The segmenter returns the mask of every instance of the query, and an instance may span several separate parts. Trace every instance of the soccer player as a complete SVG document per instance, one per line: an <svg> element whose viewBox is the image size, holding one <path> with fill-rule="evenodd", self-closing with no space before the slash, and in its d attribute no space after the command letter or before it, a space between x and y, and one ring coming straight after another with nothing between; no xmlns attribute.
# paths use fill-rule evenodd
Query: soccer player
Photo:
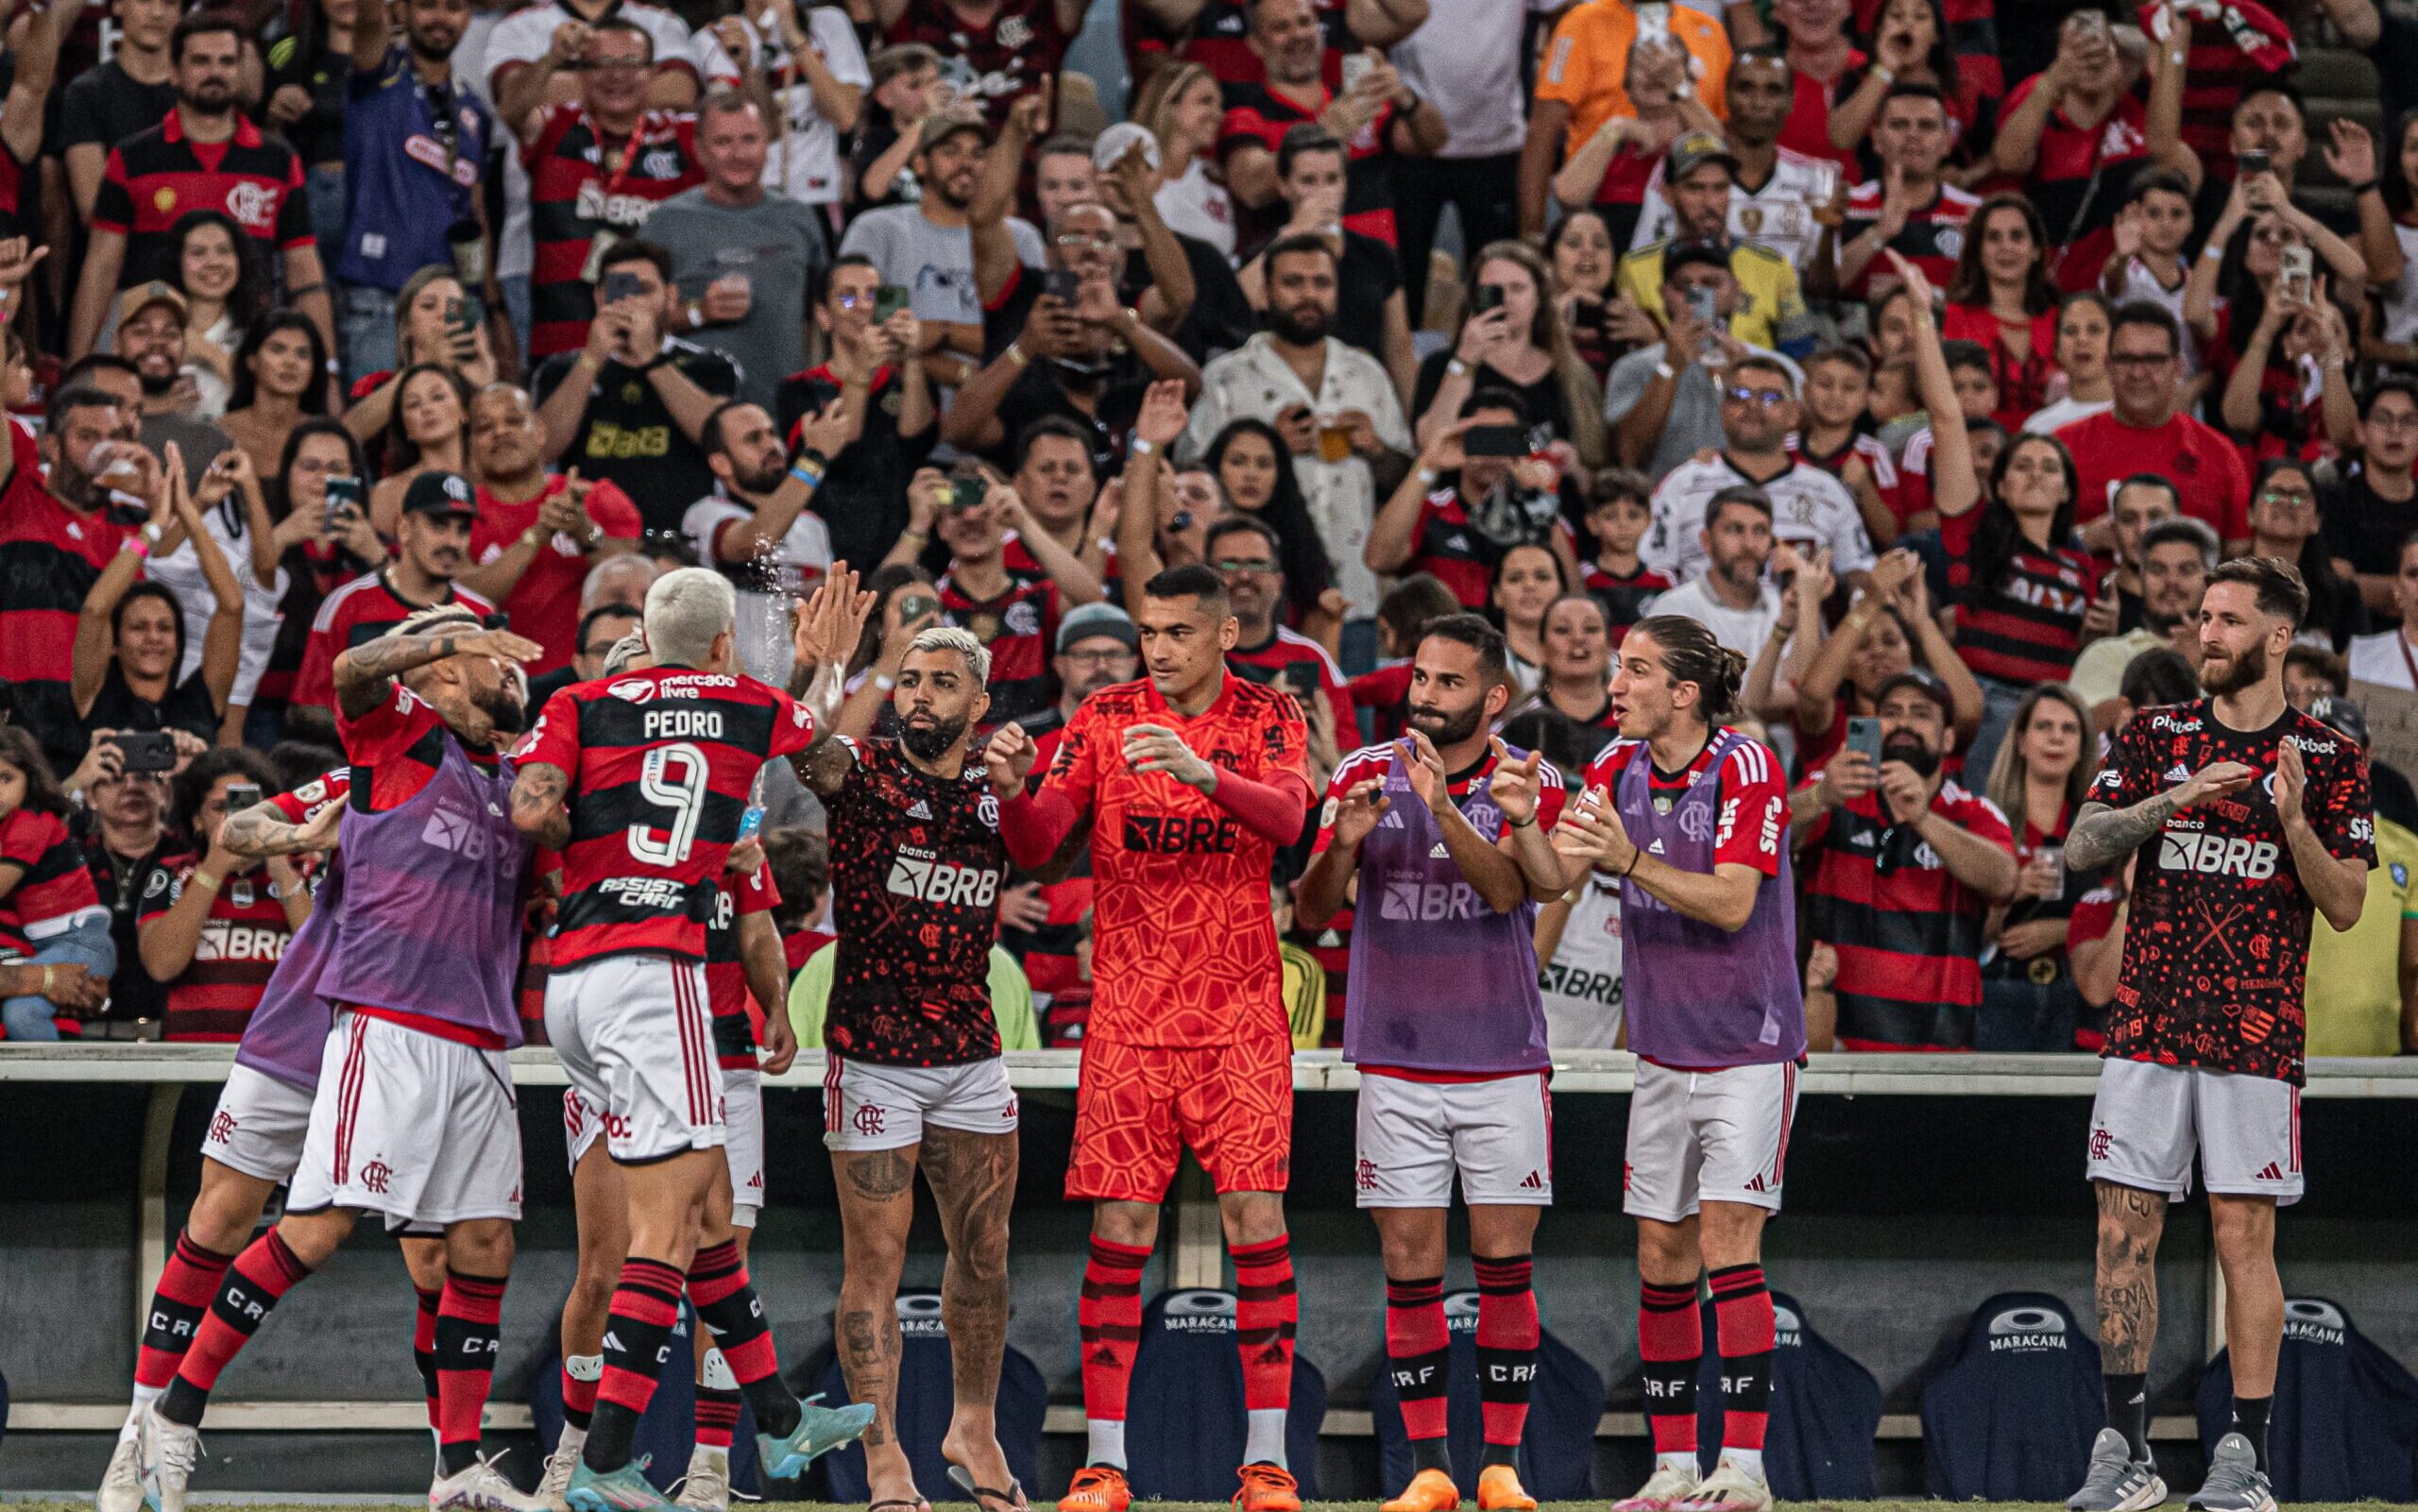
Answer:
<svg viewBox="0 0 2418 1512"><path fill-rule="evenodd" d="M2107 1412L2084 1485L2068 1503L2083 1512L2121 1512L2156 1505L2168 1495L2146 1443L2145 1376L2157 1324L2154 1262L2167 1207L2188 1194L2195 1147L2209 1198L2214 1245L2226 1285L2225 1334L2235 1380L2231 1421L2189 1505L2211 1512L2265 1512L2273 1506L2266 1433L2282 1335L2284 1297L2273 1256L2276 1210L2303 1194L2299 1092L2304 1079L2304 986L2313 909L2342 932L2359 919L2375 849L2369 779L2362 752L2332 728L2289 706L2282 681L2284 655L2307 609L2307 589L2291 565L2253 556L2216 569L2200 604L2201 701L2140 711L2122 729L2067 840L2067 865L2086 872L2119 867L2137 854L2119 986L2110 1011L2086 1167L2098 1197L2096 1293Z"/></svg>
<svg viewBox="0 0 2418 1512"><path fill-rule="evenodd" d="M1796 962L1794 890L1784 844L1786 798L1779 764L1770 749L1720 724L1735 708L1745 661L1692 619L1655 615L1638 622L1622 644L1610 688L1623 735L1590 767L1581 802L1566 809L1554 840L1564 854L1620 876L1629 1044L1638 1058L1626 1144L1624 1210L1638 1221L1642 1303L1638 1334L1658 1465L1645 1486L1618 1508L1764 1509L1773 1500L1762 1465L1776 1319L1760 1260L1761 1231L1779 1206L1806 1032ZM1710 1272L1726 1413L1720 1463L1700 1479L1695 1387L1703 1344L1697 1289L1699 1273Z"/></svg>
<svg viewBox="0 0 2418 1512"><path fill-rule="evenodd" d="M627 1215L626 1255L609 1308L595 1409L564 1500L586 1512L634 1512L669 1506L631 1460L634 1431L655 1391L684 1288L758 1420L765 1476L788 1479L818 1454L859 1436L872 1411L802 1406L780 1378L774 1343L728 1222L708 1204L717 1181L727 1185L725 1096L715 1066L705 976L706 926L752 784L766 759L800 756L827 736L841 692L841 669L873 606L850 570L836 565L794 622L794 696L733 672L736 596L728 581L707 569L676 569L650 586L642 621L653 667L561 689L549 700L521 748L512 793L512 823L564 857L564 893L552 943L546 1018L549 1037L580 1096L604 1115L606 1148L620 1168Z"/></svg>
<svg viewBox="0 0 2418 1512"><path fill-rule="evenodd" d="M994 1414L1008 1317L1007 1234L1016 1179L1018 1100L1008 1081L988 978L1009 858L999 834L999 804L1022 791L1024 773L996 758L969 760L974 733L989 709L990 654L973 633L936 626L915 636L900 667L892 699L897 739L826 741L807 757L808 779L829 813L833 924L839 941L825 1019L826 1144L831 1152L843 1235L843 1269L834 1335L851 1395L877 1411L864 1442L872 1500L913 1507L921 1499L894 1426L899 1345L894 1304L913 1217L912 1180L919 1164L931 1186L948 1249L941 1304L952 1352L956 1404L943 1448L953 1478L991 1512L1015 1512L1023 1499L996 1440Z"/></svg>
<svg viewBox="0 0 2418 1512"><path fill-rule="evenodd" d="M386 635L342 653L332 673L350 787L340 832L346 863L338 897L321 899L337 928L303 987L333 1016L283 1217L233 1261L172 1381L145 1416L140 1439L147 1499L163 1512L180 1509L198 1450L197 1427L220 1374L283 1294L333 1254L363 1213L381 1214L390 1227L442 1226L446 1267L434 1333L440 1444L430 1506L527 1512L538 1506L477 1454L520 1200L521 1149L506 1050L521 1042L515 992L527 847L502 809L512 774L497 749L520 728L523 688L517 666L540 649L455 606L421 611Z"/></svg>
<svg viewBox="0 0 2418 1512"><path fill-rule="evenodd" d="M1533 943L1537 905L1566 892L1568 867L1547 840L1565 796L1558 773L1536 753L1513 753L1489 732L1512 695L1504 637L1476 615L1454 614L1429 625L1414 657L1406 739L1353 753L1335 772L1310 865L1295 890L1296 918L1315 929L1337 911L1356 873L1364 901L1353 929L1344 1051L1359 1068L1356 1195L1378 1227L1386 1270L1388 1357L1417 1470L1385 1512L1450 1512L1461 1504L1446 1450L1449 1343L1442 1298L1447 1216L1456 1169L1470 1215L1471 1249L1480 1295L1476 1342L1485 1460L1477 1489L1481 1512L1536 1508L1516 1473L1540 1333L1530 1271L1533 1232L1552 1192L1548 1043Z"/></svg>
<svg viewBox="0 0 2418 1512"><path fill-rule="evenodd" d="M1124 1436L1127 1397L1141 1320L1140 1277L1156 1240L1160 1206L1183 1147L1193 1149L1216 1183L1226 1239L1236 1267L1237 1330L1249 1425L1236 1504L1245 1512L1299 1512L1298 1491L1284 1456L1298 1302L1281 1198L1290 1167L1291 1045L1268 886L1276 849L1298 840L1312 799L1303 712L1291 694L1230 674L1223 660L1240 632L1219 576L1199 564L1162 571L1145 583L1138 634L1148 679L1101 689L1074 714L1040 791L1001 806L1002 836L1019 867L1039 867L1088 811L1095 892L1095 999L1088 1020L1066 1197L1096 1203L1079 1316L1090 1450L1061 1512L1123 1512L1129 1504ZM1012 724L993 735L996 761L1030 767L1029 738Z"/></svg>

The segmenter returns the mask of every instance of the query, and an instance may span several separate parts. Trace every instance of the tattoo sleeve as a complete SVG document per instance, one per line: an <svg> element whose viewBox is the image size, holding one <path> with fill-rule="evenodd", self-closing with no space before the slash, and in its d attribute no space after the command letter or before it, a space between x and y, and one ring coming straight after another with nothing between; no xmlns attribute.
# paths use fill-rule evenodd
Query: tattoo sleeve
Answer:
<svg viewBox="0 0 2418 1512"><path fill-rule="evenodd" d="M348 650L337 657L332 672L340 708L348 719L357 719L373 709L387 696L390 681L400 673L455 654L458 625L414 637L384 636Z"/></svg>
<svg viewBox="0 0 2418 1512"><path fill-rule="evenodd" d="M844 696L845 672L839 664L827 662L811 669L794 668L787 685L790 695L809 709L813 721L812 744L791 756L792 768L801 780L812 787L817 781L812 758L817 752L829 750L832 735L836 733L840 708Z"/></svg>
<svg viewBox="0 0 2418 1512"><path fill-rule="evenodd" d="M284 821L273 803L265 802L229 816L221 829L220 843L233 855L251 860L290 854L303 847L296 840L305 826Z"/></svg>
<svg viewBox="0 0 2418 1512"><path fill-rule="evenodd" d="M569 775L559 767L540 761L520 766L516 773L511 797L513 822L518 830L558 851L569 842L571 824L565 803Z"/></svg>
<svg viewBox="0 0 2418 1512"><path fill-rule="evenodd" d="M2176 793L2171 790L2120 810L2099 803L2086 803L2071 828L2066 846L2067 864L2080 871L2094 871L2120 862L2161 831L2177 807Z"/></svg>

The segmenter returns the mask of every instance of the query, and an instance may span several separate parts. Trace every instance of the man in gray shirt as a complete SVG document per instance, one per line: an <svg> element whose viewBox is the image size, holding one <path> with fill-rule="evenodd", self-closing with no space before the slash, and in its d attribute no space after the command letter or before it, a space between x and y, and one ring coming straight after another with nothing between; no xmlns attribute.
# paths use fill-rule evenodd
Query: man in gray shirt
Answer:
<svg viewBox="0 0 2418 1512"><path fill-rule="evenodd" d="M673 253L679 314L674 317L691 342L729 356L740 368L740 398L769 408L784 377L805 366L809 289L812 274L828 263L822 220L815 209L761 184L769 148L766 126L756 100L737 93L716 93L702 104L695 131L696 153L707 181L659 205L647 222L647 234Z"/></svg>
<svg viewBox="0 0 2418 1512"><path fill-rule="evenodd" d="M882 283L909 290L910 307L922 325L926 350L944 349L979 362L985 356L983 300L977 281L970 212L984 155L995 136L979 113L934 113L922 127L912 165L924 192L920 201L863 211L848 226L840 250L867 257L877 267ZM1040 232L1029 223L1012 216L1007 223L1021 263L1039 267L1047 261Z"/></svg>
<svg viewBox="0 0 2418 1512"><path fill-rule="evenodd" d="M1778 353L1738 341L1727 329L1740 294L1724 251L1706 243L1675 244L1664 258L1662 296L1668 317L1666 341L1630 352L1612 365L1606 382L1606 422L1611 427L1615 450L1625 465L1643 467L1658 485L1665 474L1701 450L1725 447L1720 391L1731 365L1752 354L1781 363L1801 391L1802 376L1795 362ZM1708 323L1699 318L1699 305L1710 295L1717 319Z"/></svg>

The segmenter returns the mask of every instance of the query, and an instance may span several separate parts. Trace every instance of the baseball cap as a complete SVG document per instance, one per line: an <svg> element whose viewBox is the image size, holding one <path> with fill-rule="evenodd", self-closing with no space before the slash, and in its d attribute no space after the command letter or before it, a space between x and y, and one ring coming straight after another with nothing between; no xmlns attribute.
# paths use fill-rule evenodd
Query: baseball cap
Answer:
<svg viewBox="0 0 2418 1512"><path fill-rule="evenodd" d="M118 330L131 323L145 311L154 304L165 304L172 309L180 322L186 318L188 307L184 296L173 285L163 280L154 280L131 289L121 298Z"/></svg>
<svg viewBox="0 0 2418 1512"><path fill-rule="evenodd" d="M1893 691L1901 688L1912 688L1939 707L1944 716L1952 714L1953 703L1946 685L1926 668L1912 667L1886 679L1875 692L1875 708L1886 701Z"/></svg>
<svg viewBox="0 0 2418 1512"><path fill-rule="evenodd" d="M1725 164L1733 177L1741 170L1739 161L1719 134L1703 130L1691 130L1678 135L1668 151L1665 171L1665 183L1675 183L1706 162L1716 161Z"/></svg>
<svg viewBox="0 0 2418 1512"><path fill-rule="evenodd" d="M1105 636L1115 639L1129 650L1138 650L1138 632L1133 622L1124 611L1107 603L1094 603L1072 610L1062 619L1054 650L1063 654L1078 642L1092 637Z"/></svg>
<svg viewBox="0 0 2418 1512"><path fill-rule="evenodd" d="M2308 711L2311 717L2330 726L2364 751L2371 744L2371 735L2363 711L2347 698L2328 694L2320 696L2313 701Z"/></svg>
<svg viewBox="0 0 2418 1512"><path fill-rule="evenodd" d="M460 516L475 517L477 512L472 486L461 474L441 470L423 473L412 481L401 502L400 511L403 515Z"/></svg>
<svg viewBox="0 0 2418 1512"><path fill-rule="evenodd" d="M1155 137L1147 127L1132 122L1121 122L1109 127L1094 141L1091 157L1096 169L1105 173L1129 152L1137 141L1143 145L1145 159L1154 170L1161 166L1161 152Z"/></svg>
<svg viewBox="0 0 2418 1512"><path fill-rule="evenodd" d="M928 151L950 136L962 131L975 133L985 147L995 140L995 133L985 118L979 114L944 111L935 114L926 120L919 131L917 151Z"/></svg>
<svg viewBox="0 0 2418 1512"><path fill-rule="evenodd" d="M1672 243L1665 250L1661 275L1662 280L1666 285L1675 278L1679 269L1694 263L1727 270L1731 266L1730 247L1704 240L1686 240Z"/></svg>

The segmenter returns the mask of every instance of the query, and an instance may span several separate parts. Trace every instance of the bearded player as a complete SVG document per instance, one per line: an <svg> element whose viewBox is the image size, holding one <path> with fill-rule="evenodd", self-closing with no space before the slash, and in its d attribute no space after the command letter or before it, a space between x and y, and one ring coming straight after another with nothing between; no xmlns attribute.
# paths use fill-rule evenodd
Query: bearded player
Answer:
<svg viewBox="0 0 2418 1512"><path fill-rule="evenodd" d="M1337 768L1310 865L1294 891L1296 920L1316 929L1339 909L1356 875L1364 899L1353 929L1344 1055L1358 1066L1358 1204L1372 1213L1386 1270L1388 1356L1416 1468L1412 1480L1383 1512L1450 1512L1461 1504L1446 1448L1450 1348L1443 1301L1446 1224L1456 1171L1467 1204L1479 1303L1476 1344L1484 1448L1477 1500L1482 1512L1534 1512L1517 1471L1540 1336L1530 1264L1534 1230L1551 1197L1549 1052L1533 942L1537 905L1565 892L1568 868L1547 840L1565 796L1557 772L1489 735L1512 693L1504 637L1482 619L1464 613L1431 622L1413 660L1406 739L1354 752Z"/></svg>
<svg viewBox="0 0 2418 1512"><path fill-rule="evenodd" d="M828 741L807 757L807 777L829 814L832 920L838 942L826 1013L826 1134L840 1201L844 1261L834 1336L850 1394L877 1412L865 1436L866 1471L874 1504L914 1507L921 1500L894 1424L900 1348L894 1303L913 1218L912 1179L919 1165L930 1184L947 1248L941 1305L952 1353L956 1405L942 1447L952 1478L991 1512L1013 1512L1023 1500L996 1437L995 1410L1008 1320L1007 1228L1015 1187L1019 1103L1005 1071L988 980L1008 860L998 827L1001 798L1021 790L1021 775L971 757L972 735L989 707L990 653L966 630L934 626L913 637L891 696L898 739Z"/></svg>
<svg viewBox="0 0 2418 1512"><path fill-rule="evenodd" d="M1806 1034L1795 950L1795 899L1784 842L1786 798L1779 761L1767 747L1719 724L1735 708L1745 660L1692 618L1654 615L1628 630L1609 688L1622 736L1590 767L1581 802L1566 810L1554 840L1565 855L1620 877L1628 1042L1638 1059L1626 1143L1624 1210L1638 1221L1642 1297L1638 1336L1658 1466L1643 1487L1619 1508L1762 1509L1773 1504L1762 1464L1776 1318L1759 1258L1762 1228L1778 1208ZM1725 1413L1721 1459L1706 1477L1697 1462L1695 1388L1703 1345L1697 1278L1706 1272L1715 1309Z"/></svg>
<svg viewBox="0 0 2418 1512"><path fill-rule="evenodd" d="M2229 561L2212 573L2200 608L2202 701L2138 712L2123 728L2068 838L2067 864L2089 872L2134 862L2130 915L2093 1113L2086 1168L2098 1195L2096 1292L2108 1419L2070 1507L2103 1512L2155 1506L2168 1495L2147 1446L2145 1378L2157 1324L2154 1259L2167 1208L2188 1194L2195 1148L2208 1194L2216 1255L2226 1285L2224 1329L2233 1369L2232 1417L2191 1506L2213 1512L2265 1512L2273 1506L2266 1436L2283 1327L2284 1297L2273 1256L2276 1210L2303 1194L2299 1106L2304 1075L2304 985L2313 911L2344 932L2359 918L2375 853L2368 772L2361 751L2333 729L2288 705L2282 660L2307 608L2307 587L2292 567L2271 557Z"/></svg>
<svg viewBox="0 0 2418 1512"><path fill-rule="evenodd" d="M320 902L336 927L293 987L317 1000L322 1060L283 1217L233 1261L173 1379L144 1419L141 1446L148 1500L166 1512L181 1507L198 1450L197 1428L221 1373L283 1295L333 1254L364 1213L381 1215L391 1229L434 1225L444 1232L446 1272L434 1331L441 1442L430 1505L521 1512L537 1507L477 1453L520 1199L520 1142L506 1050L521 1042L514 988L528 848L502 811L513 775L497 748L519 729L523 686L515 664L541 649L452 606L419 612L389 634L341 654L332 671L350 788L340 831L345 873Z"/></svg>
<svg viewBox="0 0 2418 1512"><path fill-rule="evenodd" d="M1141 1323L1141 1273L1155 1243L1161 1203L1185 1147L1213 1177L1236 1276L1236 1317L1249 1430L1236 1503L1243 1512L1297 1512L1301 1502L1284 1453L1298 1305L1281 1197L1288 1176L1292 1091L1289 1031L1268 888L1276 849L1298 839L1311 801L1303 715L1291 694L1229 675L1223 658L1239 633L1220 578L1198 565L1163 571L1145 584L1138 637L1148 679L1099 690L1073 715L1041 790L1001 806L1002 835L1017 866L1038 868L1088 812L1095 889L1095 998L1086 1032L1066 1197L1096 1203L1079 1314L1090 1453L1060 1505L1062 1512L1121 1512L1130 1503L1124 1442L1127 1394ZM1033 761L1031 739L1011 724L993 735L990 758L1020 781Z"/></svg>
<svg viewBox="0 0 2418 1512"><path fill-rule="evenodd" d="M716 1183L727 1185L725 1097L714 1059L705 967L706 928L753 783L766 759L802 756L826 737L841 693L842 648L854 646L872 605L845 567L836 567L795 620L793 696L734 672L736 599L729 582L709 569L675 569L651 585L642 621L653 667L565 688L550 699L523 747L511 796L513 824L564 856L564 894L552 943L546 1014L549 1039L579 1095L604 1114L606 1150L620 1167L627 1215L626 1249L603 1337L604 1364L589 1428L563 1498L585 1512L639 1512L670 1506L632 1461L633 1438L668 1356L684 1290L757 1418L765 1476L788 1479L821 1453L858 1436L872 1413L802 1405L780 1378L774 1342L729 1224L709 1202Z"/></svg>

